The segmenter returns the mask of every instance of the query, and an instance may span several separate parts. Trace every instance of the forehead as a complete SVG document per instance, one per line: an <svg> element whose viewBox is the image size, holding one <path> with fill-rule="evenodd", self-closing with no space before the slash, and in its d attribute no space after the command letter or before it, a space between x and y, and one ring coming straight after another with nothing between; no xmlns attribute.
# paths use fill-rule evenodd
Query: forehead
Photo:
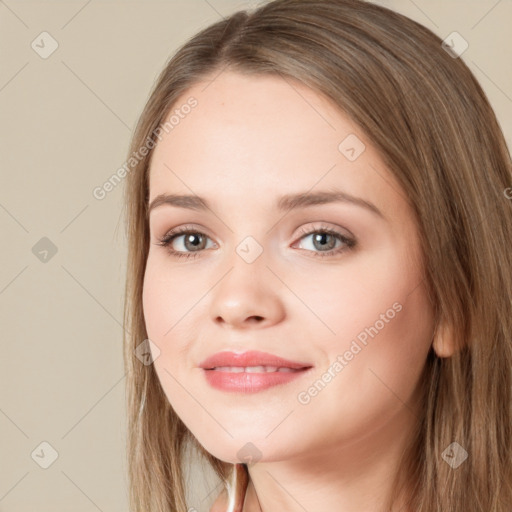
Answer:
<svg viewBox="0 0 512 512"><path fill-rule="evenodd" d="M296 81L278 76L261 75L251 76L230 72L224 72L220 75L196 84L176 100L167 117L168 121L172 119L172 128L168 134L162 134L166 142L157 146L156 154L165 146L176 152L191 146L202 149L199 155L207 151L210 155L217 151L225 155L224 149L228 146L240 156L241 150L245 148L249 157L254 158L254 152L263 155L271 151L274 158L280 152L283 158L292 159L295 155L283 152L292 146L296 154L300 151L304 152L333 150L333 143L345 135L357 131L357 127L323 96ZM197 104L193 109L187 109L186 104L193 98ZM188 114L181 114L180 110L189 111Z"/></svg>
<svg viewBox="0 0 512 512"><path fill-rule="evenodd" d="M363 195L370 199L373 192L384 187L383 175L386 171L378 154L357 125L328 99L304 85L290 79L270 75L252 76L223 71L220 75L194 85L176 101L167 117L172 129L163 134L154 151L150 171L150 202L156 195L166 192L193 194L210 197L214 195L242 199L258 194L260 198L316 188L342 188L349 193ZM380 204L397 200L390 189L391 196L379 198ZM394 181L389 171L385 179ZM193 108L184 107L196 103Z"/></svg>

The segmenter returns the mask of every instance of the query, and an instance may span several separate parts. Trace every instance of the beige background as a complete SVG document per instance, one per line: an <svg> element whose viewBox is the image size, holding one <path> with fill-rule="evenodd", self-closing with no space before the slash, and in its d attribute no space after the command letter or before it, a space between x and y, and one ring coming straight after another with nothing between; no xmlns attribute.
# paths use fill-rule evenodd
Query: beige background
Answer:
<svg viewBox="0 0 512 512"><path fill-rule="evenodd" d="M128 511L124 453L124 373L121 348L123 288L126 250L123 229L120 223L122 187L118 186L101 201L93 198L93 188L100 186L124 163L132 130L154 80L175 48L198 30L241 7L250 7L258 3L226 0L152 1L26 1L0 0L0 140L1 154L0 223L3 243L0 273L1 354L0 361L0 512ZM512 137L512 73L510 65L512 1L463 1L392 0L379 2L421 22L443 38L457 30L470 44L463 57L481 83L495 109L510 146ZM193 470L191 506L200 512L207 510L216 493L216 480ZM30 45L45 30L58 42L58 49L44 60ZM59 456L46 470L37 463L50 461L51 449L40 444L47 441Z"/></svg>

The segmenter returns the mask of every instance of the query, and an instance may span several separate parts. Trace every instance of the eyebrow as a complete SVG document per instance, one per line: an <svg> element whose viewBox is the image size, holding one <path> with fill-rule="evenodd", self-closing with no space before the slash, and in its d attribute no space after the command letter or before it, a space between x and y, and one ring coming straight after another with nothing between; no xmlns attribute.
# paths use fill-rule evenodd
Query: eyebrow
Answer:
<svg viewBox="0 0 512 512"><path fill-rule="evenodd" d="M307 192L283 195L277 200L277 209L281 211L285 211L325 204L339 202L352 204L364 208L385 219L383 213L371 202L361 198L352 195L340 190L329 191ZM206 199L196 195L159 194L150 204L148 210L148 216L151 211L164 204L182 208L200 211L211 210L211 207Z"/></svg>

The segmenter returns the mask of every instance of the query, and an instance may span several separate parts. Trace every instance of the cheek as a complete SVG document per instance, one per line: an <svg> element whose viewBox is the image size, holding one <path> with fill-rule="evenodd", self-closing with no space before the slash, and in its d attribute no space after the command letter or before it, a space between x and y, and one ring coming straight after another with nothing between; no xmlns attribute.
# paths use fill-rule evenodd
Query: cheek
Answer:
<svg viewBox="0 0 512 512"><path fill-rule="evenodd" d="M192 372L197 372L196 366L198 362L193 356L194 343L201 338L208 313L207 309L208 305L205 295L210 287L208 268L200 272L180 269L175 266L171 267L164 253L154 252L149 255L145 271L142 299L144 318L148 337L157 348L151 352L155 368L163 389L172 405L179 409L181 404L186 398L182 392Z"/></svg>
<svg viewBox="0 0 512 512"><path fill-rule="evenodd" d="M330 342L328 348L330 365L323 369L308 383L312 388L304 388L299 400L304 406L302 412L304 419L314 417L319 418L311 426L312 436L316 428L330 431L340 442L355 438L362 432L376 431L406 408L412 411L421 404L416 402L415 395L430 346L431 324L421 285L411 293L409 288L403 287L392 294L395 308L386 300L362 303L360 308L353 302L350 311L345 311L338 325L340 330L350 325L334 343ZM350 318L350 313L357 317L357 322ZM343 418L343 428L340 428L340 418ZM317 385L320 380L329 383ZM329 369L333 376L327 375Z"/></svg>
<svg viewBox="0 0 512 512"><path fill-rule="evenodd" d="M187 394L183 392L182 384L186 384L186 374L189 370L189 361L187 357L188 343L193 337L187 315L194 303L198 302L198 297L187 287L182 286L174 272L170 272L158 254L157 257L149 257L146 266L142 297L143 312L148 337L152 342L151 351L154 368L164 392L169 402L181 417L189 404Z"/></svg>
<svg viewBox="0 0 512 512"><path fill-rule="evenodd" d="M180 330L184 330L186 324L193 309L201 308L200 298L205 292L198 289L201 279L191 279L191 275L174 268L170 268L162 254L149 255L145 271L142 300L144 315L148 336L158 344L162 343L166 346L170 346L170 339L175 347L180 338L177 334Z"/></svg>
<svg viewBox="0 0 512 512"><path fill-rule="evenodd" d="M409 258L405 244L402 252L391 246L364 258L354 259L354 265L341 276L324 280L323 295L318 288L309 303L335 334L322 336L323 346L334 378L326 377L330 382L318 397L314 399L317 407L333 411L333 421L340 410L353 411L355 417L359 414L376 414L384 417L386 410L393 411L393 406L401 407L415 390L430 347L433 327L432 309L426 294L425 283L422 279L420 266ZM328 370L329 366L318 372L319 379ZM331 367L335 361L340 361L342 366ZM365 407L360 408L363 400Z"/></svg>
<svg viewBox="0 0 512 512"><path fill-rule="evenodd" d="M308 313L310 328L315 327L328 351L338 350L358 336L364 342L365 336L369 338L368 328L375 327L381 333L398 332L402 326L416 326L409 335L421 332L421 323L429 324L429 306L426 300L424 289L418 285L422 282L420 265L408 254L407 243L402 248L389 243L376 250L355 254L339 265L321 269L313 274L313 278L304 279L304 274L287 274L287 280L293 283L293 290L304 303L312 314ZM297 326L303 320L297 318ZM401 337L396 342L400 343Z"/></svg>
<svg viewBox="0 0 512 512"><path fill-rule="evenodd" d="M178 334L184 330L186 322L186 311L191 307L187 306L188 300L184 295L185 289L179 286L172 277L172 273L165 269L165 265L158 261L159 258L150 256L146 265L142 297L142 301L145 324L148 337L158 349L158 354L152 353L156 370L160 375L164 361L168 371L174 371L169 366L169 361L175 361L174 354L181 349L180 340L188 339Z"/></svg>

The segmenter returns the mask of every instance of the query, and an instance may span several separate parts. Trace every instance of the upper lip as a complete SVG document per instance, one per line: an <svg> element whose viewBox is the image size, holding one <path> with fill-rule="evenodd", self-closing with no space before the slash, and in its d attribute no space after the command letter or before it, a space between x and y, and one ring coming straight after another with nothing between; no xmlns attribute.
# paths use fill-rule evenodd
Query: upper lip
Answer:
<svg viewBox="0 0 512 512"><path fill-rule="evenodd" d="M310 368L312 365L305 363L287 360L269 353L257 351L248 351L241 353L237 353L229 351L224 351L213 354L200 363L200 367L206 369L212 369L218 367L242 367L263 366L282 367L296 369Z"/></svg>

